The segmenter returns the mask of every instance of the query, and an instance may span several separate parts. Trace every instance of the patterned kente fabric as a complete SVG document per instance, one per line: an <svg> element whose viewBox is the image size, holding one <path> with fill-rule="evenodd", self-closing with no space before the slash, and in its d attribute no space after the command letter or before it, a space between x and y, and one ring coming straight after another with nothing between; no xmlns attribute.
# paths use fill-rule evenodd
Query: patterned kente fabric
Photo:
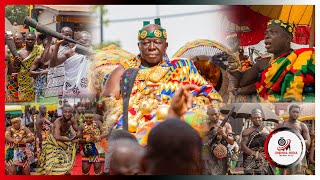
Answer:
<svg viewBox="0 0 320 180"><path fill-rule="evenodd" d="M81 148L82 160L84 162L98 162L103 163L105 159L104 153L100 148L100 153L98 147L98 144L101 142L90 142L80 146L82 147ZM90 126L86 123L84 123L83 137L84 139L89 138L90 138L90 136L96 137L94 136L99 136L101 133L99 129L97 124L93 122Z"/></svg>
<svg viewBox="0 0 320 180"><path fill-rule="evenodd" d="M313 48L302 48L283 55L273 61L270 61L270 65L266 69L262 71L256 84L256 88L258 93L261 97L267 101L273 102L286 101L309 101L314 102L315 92L315 54Z"/></svg>
<svg viewBox="0 0 320 180"><path fill-rule="evenodd" d="M34 101L35 99L35 88L34 86L32 77L30 77L29 73L29 69L30 69L33 62L36 57L40 56L43 52L43 46L37 45L35 45L32 51L27 58L26 57L23 61L27 69L21 67L20 72L19 72L17 77L19 86L19 101L26 102Z"/></svg>
<svg viewBox="0 0 320 180"><path fill-rule="evenodd" d="M64 63L61 64L55 67L49 67L47 78L47 85L45 91L45 98L50 99L52 98L53 99L63 95L63 86L65 81L64 72ZM68 46L60 46L58 52L58 57L59 57L68 50L71 48Z"/></svg>
<svg viewBox="0 0 320 180"><path fill-rule="evenodd" d="M245 60L241 60L241 70L244 71L252 67L252 63L250 59L243 59Z"/></svg>
<svg viewBox="0 0 320 180"><path fill-rule="evenodd" d="M66 97L88 97L93 94L91 94L88 87L88 78L87 74L89 66L89 61L88 57L80 54L76 54L68 58L64 63L64 76L65 78L63 88L63 96Z"/></svg>
<svg viewBox="0 0 320 180"><path fill-rule="evenodd" d="M198 122L198 117L201 117L200 106L206 104L217 103L222 102L222 98L217 92L211 84L207 83L203 77L198 72L192 61L188 59L173 59L170 61L166 54L164 57L162 63L156 66L149 68L142 66L139 54L134 60L121 63L125 69L133 67L140 68L140 69L134 82L129 102L128 117L128 130L133 133L136 133L136 136L141 144L146 145L148 134L152 128L164 119L164 117L158 118L157 111L159 105L168 105L171 103L171 99L175 91L181 86L187 84L194 84L199 86L201 90L194 90L192 93L194 96L193 112L187 113L184 120L194 125L201 125ZM117 128L122 128L122 99L116 100L112 97L107 97L105 102L107 103L107 108L109 112L106 123L108 124L113 121L117 121ZM122 78L121 81L128 81L128 78ZM125 77L130 77L130 75L126 75ZM199 108L195 110L198 106Z"/></svg>
<svg viewBox="0 0 320 180"><path fill-rule="evenodd" d="M6 142L5 147L5 161L7 166L16 166L24 168L29 166L29 158L33 156L33 155L29 148L29 143L23 144L17 144ZM10 136L14 139L25 139L29 136L33 136L33 134L26 135L25 126L19 126L21 127L17 130L12 127L9 131L6 131L6 135Z"/></svg>
<svg viewBox="0 0 320 180"><path fill-rule="evenodd" d="M7 75L6 78L6 84L7 96L8 96L6 100L8 101L6 102L19 102L19 94L18 96L19 87L17 77L17 73L12 73L11 75ZM10 51L10 56L11 64L13 64L14 58L14 57ZM7 68L7 63L6 61L6 70ZM22 48L18 49L16 50L18 51Z"/></svg>
<svg viewBox="0 0 320 180"><path fill-rule="evenodd" d="M19 100L19 87L17 79L17 74L15 73L16 74L8 75L7 76L7 82L6 80L7 86L7 93L8 97L7 98L7 102L18 102Z"/></svg>
<svg viewBox="0 0 320 180"><path fill-rule="evenodd" d="M43 142L41 155L40 158L40 166L36 173L38 175L63 175L67 173L70 173L72 168L74 164L76 152L76 143L69 142L65 142L57 141L52 134L49 134L46 139L47 140Z"/></svg>

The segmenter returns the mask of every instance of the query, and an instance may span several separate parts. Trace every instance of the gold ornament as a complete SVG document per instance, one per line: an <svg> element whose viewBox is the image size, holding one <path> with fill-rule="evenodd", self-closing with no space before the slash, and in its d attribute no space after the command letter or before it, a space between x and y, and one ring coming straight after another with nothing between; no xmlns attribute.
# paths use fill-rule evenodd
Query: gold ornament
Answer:
<svg viewBox="0 0 320 180"><path fill-rule="evenodd" d="M214 147L214 148L212 152L215 157L219 159L221 159L227 156L227 148L223 145L220 143L218 144Z"/></svg>
<svg viewBox="0 0 320 180"><path fill-rule="evenodd" d="M157 38L159 38L163 35L162 34L160 30L156 30L155 29L154 34Z"/></svg>
<svg viewBox="0 0 320 180"><path fill-rule="evenodd" d="M167 39L167 33L164 29L163 34L165 39Z"/></svg>
<svg viewBox="0 0 320 180"><path fill-rule="evenodd" d="M157 120L161 120L166 118L168 114L169 106L170 105L163 104L162 105L158 105L158 107L156 111L156 114Z"/></svg>
<svg viewBox="0 0 320 180"><path fill-rule="evenodd" d="M153 67L148 69L142 70L139 71L137 76L137 80L145 80L145 82L149 81L149 80L154 83L156 83L160 81L168 72L170 68L170 67L155 66Z"/></svg>
<svg viewBox="0 0 320 180"><path fill-rule="evenodd" d="M143 31L140 36L142 40L143 39L146 38L147 34L147 31Z"/></svg>

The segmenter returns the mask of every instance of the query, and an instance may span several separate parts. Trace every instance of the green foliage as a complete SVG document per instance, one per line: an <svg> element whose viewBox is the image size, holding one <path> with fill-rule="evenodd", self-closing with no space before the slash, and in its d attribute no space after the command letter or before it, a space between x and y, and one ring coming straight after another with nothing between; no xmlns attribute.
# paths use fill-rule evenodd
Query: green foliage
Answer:
<svg viewBox="0 0 320 180"><path fill-rule="evenodd" d="M5 7L5 14L6 18L11 22L12 25L15 22L17 22L18 25L22 25L26 16L29 16L29 6L27 5L18 5L20 6L14 5L9 5Z"/></svg>

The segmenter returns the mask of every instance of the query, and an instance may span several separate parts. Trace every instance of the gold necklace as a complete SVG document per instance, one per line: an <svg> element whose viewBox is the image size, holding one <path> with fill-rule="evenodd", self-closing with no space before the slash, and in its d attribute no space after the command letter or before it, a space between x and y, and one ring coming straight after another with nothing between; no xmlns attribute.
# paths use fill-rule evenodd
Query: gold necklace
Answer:
<svg viewBox="0 0 320 180"><path fill-rule="evenodd" d="M16 129L12 127L11 130L14 137L20 136L18 137L21 138L22 138L25 133L24 128L24 126L20 126L20 127L17 131Z"/></svg>

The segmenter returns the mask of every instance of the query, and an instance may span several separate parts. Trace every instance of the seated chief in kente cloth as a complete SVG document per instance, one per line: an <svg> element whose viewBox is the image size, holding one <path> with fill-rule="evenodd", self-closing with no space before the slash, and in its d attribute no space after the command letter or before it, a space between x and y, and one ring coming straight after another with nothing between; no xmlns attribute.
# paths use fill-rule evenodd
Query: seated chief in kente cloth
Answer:
<svg viewBox="0 0 320 180"><path fill-rule="evenodd" d="M193 126L196 129L200 131L206 110L201 111L211 104L222 102L221 97L211 84L208 83L198 72L192 61L188 59L169 59L166 53L168 45L166 41L167 37L167 31L160 26L160 19L155 19L155 24L151 24L147 21L144 22L144 26L138 33L138 45L140 53L134 59L123 61L120 60L120 65L111 74L107 81L106 87L101 94L101 104L103 101L107 110L106 123L107 129L118 128L126 129L135 134L140 144L145 145L147 141L147 137L150 129L165 119L172 96L179 87L186 84L194 84L200 87L193 91L193 106L190 111L185 114L183 119Z"/></svg>

